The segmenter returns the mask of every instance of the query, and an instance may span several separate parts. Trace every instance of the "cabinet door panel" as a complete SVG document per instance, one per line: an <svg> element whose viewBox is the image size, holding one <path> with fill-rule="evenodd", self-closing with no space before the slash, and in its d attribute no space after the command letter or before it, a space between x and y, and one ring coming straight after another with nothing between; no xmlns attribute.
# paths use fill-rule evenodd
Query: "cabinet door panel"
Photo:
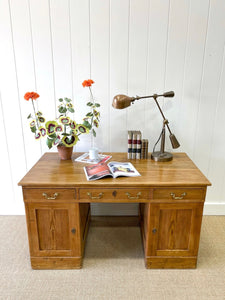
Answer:
<svg viewBox="0 0 225 300"><path fill-rule="evenodd" d="M37 230L39 239L39 250L70 250L71 244L70 246L69 227L69 217L67 209L36 209Z"/></svg>
<svg viewBox="0 0 225 300"><path fill-rule="evenodd" d="M158 239L158 243L157 250L164 250L166 249L171 250L177 250L175 249L183 250L187 250L189 246L189 242L191 225L191 221L192 209L161 209L159 213Z"/></svg>
<svg viewBox="0 0 225 300"><path fill-rule="evenodd" d="M148 243L148 256L190 256L197 255L198 250L202 215L203 205L200 203L186 203L184 204L154 204L150 205L150 227Z"/></svg>
<svg viewBox="0 0 225 300"><path fill-rule="evenodd" d="M48 205L37 203L26 204L27 214L28 229L30 233L30 251L32 256L79 256L81 252L80 240L79 213L79 204L48 204Z"/></svg>

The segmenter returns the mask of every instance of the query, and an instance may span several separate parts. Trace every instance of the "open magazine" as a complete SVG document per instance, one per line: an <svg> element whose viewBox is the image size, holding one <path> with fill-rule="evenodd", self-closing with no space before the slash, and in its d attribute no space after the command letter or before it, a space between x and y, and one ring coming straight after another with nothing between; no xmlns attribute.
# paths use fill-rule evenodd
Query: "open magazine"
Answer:
<svg viewBox="0 0 225 300"><path fill-rule="evenodd" d="M123 163L119 162L111 162L107 164L103 162L93 165L84 167L84 170L88 181L95 180L108 176L115 178L119 176L126 176L128 177L141 176L140 174L134 167L130 162Z"/></svg>

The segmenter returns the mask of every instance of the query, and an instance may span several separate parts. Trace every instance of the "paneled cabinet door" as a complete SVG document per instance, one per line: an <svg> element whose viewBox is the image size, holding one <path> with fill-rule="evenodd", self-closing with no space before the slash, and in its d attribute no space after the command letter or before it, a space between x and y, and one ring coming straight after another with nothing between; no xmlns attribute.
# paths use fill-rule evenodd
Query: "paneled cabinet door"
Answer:
<svg viewBox="0 0 225 300"><path fill-rule="evenodd" d="M27 223L29 235L30 252L31 256L80 256L81 251L80 242L79 213L79 204L74 203L70 204L61 203L57 204L29 203L26 203L26 207Z"/></svg>
<svg viewBox="0 0 225 300"><path fill-rule="evenodd" d="M175 203L177 204L168 203L166 204L151 204L149 208L150 218L149 236L148 237L147 256L192 256L196 256L198 252L203 207L203 203Z"/></svg>

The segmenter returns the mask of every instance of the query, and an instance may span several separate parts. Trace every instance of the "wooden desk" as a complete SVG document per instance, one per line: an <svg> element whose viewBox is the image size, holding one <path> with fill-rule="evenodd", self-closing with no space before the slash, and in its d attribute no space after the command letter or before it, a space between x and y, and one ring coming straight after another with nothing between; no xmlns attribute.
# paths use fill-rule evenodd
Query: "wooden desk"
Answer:
<svg viewBox="0 0 225 300"><path fill-rule="evenodd" d="M33 269L64 269L81 268L84 248L90 217L90 203L94 202L129 203L140 203L140 224L142 235L146 268L196 268L203 209L207 186L211 184L185 153L175 153L173 161L160 163L149 160L130 160L140 173L140 177L120 177L116 179L106 178L95 181L87 181L83 169L84 164L73 161L82 153L74 153L73 160L65 161L60 160L57 153L45 153L36 164L19 183L23 188L23 195L25 204L31 263ZM128 162L126 153L111 153L113 161Z"/></svg>

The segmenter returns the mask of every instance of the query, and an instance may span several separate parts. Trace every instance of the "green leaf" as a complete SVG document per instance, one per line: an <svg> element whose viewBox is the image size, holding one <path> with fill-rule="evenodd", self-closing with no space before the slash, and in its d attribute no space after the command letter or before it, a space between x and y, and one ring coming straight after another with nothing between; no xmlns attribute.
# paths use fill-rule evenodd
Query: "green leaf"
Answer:
<svg viewBox="0 0 225 300"><path fill-rule="evenodd" d="M96 137L96 133L94 129L92 129L93 136Z"/></svg>
<svg viewBox="0 0 225 300"><path fill-rule="evenodd" d="M74 113L76 111L74 109L69 107L68 110L69 112Z"/></svg>
<svg viewBox="0 0 225 300"><path fill-rule="evenodd" d="M93 116L93 113L90 112L86 114L86 116L91 117Z"/></svg>
<svg viewBox="0 0 225 300"><path fill-rule="evenodd" d="M100 104L99 103L95 103L96 108L97 107L100 107Z"/></svg>
<svg viewBox="0 0 225 300"><path fill-rule="evenodd" d="M86 105L88 106L92 106L94 104L92 102L88 102Z"/></svg>
<svg viewBox="0 0 225 300"><path fill-rule="evenodd" d="M83 124L85 126L89 129L93 128L92 127L91 125L88 121L84 121Z"/></svg>
<svg viewBox="0 0 225 300"><path fill-rule="evenodd" d="M60 106L58 110L60 114L61 113L66 113L67 112L67 108L66 107Z"/></svg>
<svg viewBox="0 0 225 300"><path fill-rule="evenodd" d="M59 102L63 102L63 99L61 98L57 100L59 100Z"/></svg>
<svg viewBox="0 0 225 300"><path fill-rule="evenodd" d="M37 129L35 125L34 127L30 127L31 131L31 132L35 133Z"/></svg>
<svg viewBox="0 0 225 300"><path fill-rule="evenodd" d="M46 143L49 149L51 149L53 144L53 142L54 140L47 138L46 141Z"/></svg>
<svg viewBox="0 0 225 300"><path fill-rule="evenodd" d="M72 100L68 98L65 97L64 100L67 102L71 102Z"/></svg>
<svg viewBox="0 0 225 300"><path fill-rule="evenodd" d="M57 137L56 133L52 133L54 134L49 135L49 138L53 139Z"/></svg>
<svg viewBox="0 0 225 300"><path fill-rule="evenodd" d="M62 133L63 136L70 136L70 134L66 133Z"/></svg>
<svg viewBox="0 0 225 300"><path fill-rule="evenodd" d="M29 114L27 118L27 119L31 118L31 114Z"/></svg>
<svg viewBox="0 0 225 300"><path fill-rule="evenodd" d="M58 113L63 113L64 107L62 106L60 106L58 110L60 112Z"/></svg>

